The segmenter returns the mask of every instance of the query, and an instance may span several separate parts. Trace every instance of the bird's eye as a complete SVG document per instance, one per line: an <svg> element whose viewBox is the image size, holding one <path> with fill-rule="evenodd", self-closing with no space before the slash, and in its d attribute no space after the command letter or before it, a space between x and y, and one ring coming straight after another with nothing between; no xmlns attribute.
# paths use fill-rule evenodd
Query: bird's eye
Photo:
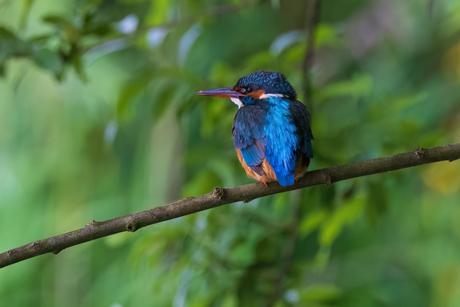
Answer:
<svg viewBox="0 0 460 307"><path fill-rule="evenodd" d="M247 87L247 90L246 88L247 93L248 93L252 92L252 88L251 87Z"/></svg>

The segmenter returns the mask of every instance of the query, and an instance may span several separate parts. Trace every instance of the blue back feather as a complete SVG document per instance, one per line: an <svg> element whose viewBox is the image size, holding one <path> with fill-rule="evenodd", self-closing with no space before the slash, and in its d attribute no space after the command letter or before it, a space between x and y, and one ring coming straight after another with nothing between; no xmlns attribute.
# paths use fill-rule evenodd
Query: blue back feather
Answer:
<svg viewBox="0 0 460 307"><path fill-rule="evenodd" d="M270 105L269 112L267 113L266 120L269 124L264 127L266 135L267 141L266 156L267 160L272 167L280 184L285 186L294 184L294 173L298 156L297 152L299 147L299 139L296 133L297 129L290 115L289 108L290 104L289 100L277 97L270 97L267 101Z"/></svg>

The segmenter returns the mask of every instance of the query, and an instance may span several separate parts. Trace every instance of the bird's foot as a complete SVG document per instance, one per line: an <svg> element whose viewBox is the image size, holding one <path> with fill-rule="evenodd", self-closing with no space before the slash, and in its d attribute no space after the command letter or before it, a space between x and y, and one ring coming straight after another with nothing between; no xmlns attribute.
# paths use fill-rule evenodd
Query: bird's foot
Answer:
<svg viewBox="0 0 460 307"><path fill-rule="evenodd" d="M264 180L259 180L259 182L262 182L267 188L268 186L267 182L263 181Z"/></svg>

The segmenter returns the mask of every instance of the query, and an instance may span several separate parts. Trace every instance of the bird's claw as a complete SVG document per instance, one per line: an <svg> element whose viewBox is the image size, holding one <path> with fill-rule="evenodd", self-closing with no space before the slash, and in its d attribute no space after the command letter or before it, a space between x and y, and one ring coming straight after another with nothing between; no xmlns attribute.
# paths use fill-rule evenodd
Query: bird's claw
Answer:
<svg viewBox="0 0 460 307"><path fill-rule="evenodd" d="M268 186L267 182L263 181L264 180L259 180L259 182L262 182L267 188Z"/></svg>

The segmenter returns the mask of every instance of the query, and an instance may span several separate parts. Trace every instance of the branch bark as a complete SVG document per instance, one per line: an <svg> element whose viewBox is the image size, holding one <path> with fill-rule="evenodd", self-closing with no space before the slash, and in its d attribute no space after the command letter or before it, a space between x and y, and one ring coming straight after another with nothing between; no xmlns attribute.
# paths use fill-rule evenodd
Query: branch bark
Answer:
<svg viewBox="0 0 460 307"><path fill-rule="evenodd" d="M232 188L216 188L210 193L197 197L188 197L167 205L101 222L94 221L80 229L53 237L33 242L0 254L0 268L31 258L48 253L58 254L63 249L86 242L125 231L133 232L143 227L231 203L241 201L248 202L256 198L322 184L328 185L343 180L380 173L441 161L452 161L460 159L460 143L430 148L420 148L415 151L338 166L307 172L305 176L291 186L283 187L276 183L272 183L267 187L261 183L255 183Z"/></svg>

